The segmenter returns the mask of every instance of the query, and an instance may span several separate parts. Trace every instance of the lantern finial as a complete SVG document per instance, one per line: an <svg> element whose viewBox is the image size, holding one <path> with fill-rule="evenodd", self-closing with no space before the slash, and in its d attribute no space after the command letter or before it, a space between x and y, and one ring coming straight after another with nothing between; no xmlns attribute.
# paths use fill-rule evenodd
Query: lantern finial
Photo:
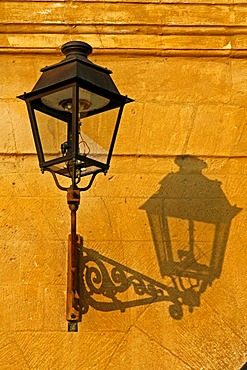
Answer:
<svg viewBox="0 0 247 370"><path fill-rule="evenodd" d="M88 44L84 42L78 41L71 41L66 43L61 47L61 49L62 53L66 55L66 58L69 58L77 56L81 56L86 57L92 53L92 47Z"/></svg>

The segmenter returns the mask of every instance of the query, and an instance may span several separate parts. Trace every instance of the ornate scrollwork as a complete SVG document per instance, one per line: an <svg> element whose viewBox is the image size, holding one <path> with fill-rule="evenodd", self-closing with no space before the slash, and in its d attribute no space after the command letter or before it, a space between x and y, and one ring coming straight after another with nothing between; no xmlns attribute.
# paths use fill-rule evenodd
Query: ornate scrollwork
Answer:
<svg viewBox="0 0 247 370"><path fill-rule="evenodd" d="M200 306L200 295L202 291L204 282L199 279L195 280L188 278L186 284L181 277L174 277L170 276L170 285L163 284L108 258L93 250L83 247L83 254L81 254L80 269L81 288L80 297L80 305L83 315L87 312L90 306L101 311L108 311L119 310L124 313L126 308L163 301L167 301L172 303L169 308L170 315L175 319L181 319L183 315L183 305L188 306L191 313L194 307Z"/></svg>

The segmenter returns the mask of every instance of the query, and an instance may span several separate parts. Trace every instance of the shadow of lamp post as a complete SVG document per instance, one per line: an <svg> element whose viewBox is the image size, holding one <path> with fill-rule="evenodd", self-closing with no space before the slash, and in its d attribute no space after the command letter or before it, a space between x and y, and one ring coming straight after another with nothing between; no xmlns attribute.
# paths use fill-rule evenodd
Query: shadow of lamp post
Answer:
<svg viewBox="0 0 247 370"><path fill-rule="evenodd" d="M160 189L143 204L140 208L145 210L147 214L158 261L162 277L170 276L175 286L182 291L183 303L192 308L200 305L200 294L205 291L206 287L212 284L213 280L220 276L230 229L231 221L241 209L230 204L222 190L220 181L207 179L202 173L202 169L206 167L206 163L197 157L187 156L178 156L175 161L180 168L178 172L168 174L160 183ZM183 315L175 306L176 311L172 316Z"/></svg>
<svg viewBox="0 0 247 370"><path fill-rule="evenodd" d="M76 214L80 201L80 192L88 190L91 186L97 173L106 173L109 168L111 158L123 110L125 104L134 100L120 94L110 76L111 71L101 67L89 61L87 57L93 51L89 44L78 41L72 41L62 45L62 51L66 57L61 62L41 69L42 74L32 91L17 97L26 102L40 167L42 172L47 171L51 173L58 188L67 192L67 199L71 214L71 234L69 238L68 273L67 304L68 331L77 331L77 324L81 319L79 304L79 294L80 290L78 272L78 237L76 233ZM79 188L78 184L87 176L91 177L85 186ZM70 179L71 186L67 187L61 184L61 178Z"/></svg>

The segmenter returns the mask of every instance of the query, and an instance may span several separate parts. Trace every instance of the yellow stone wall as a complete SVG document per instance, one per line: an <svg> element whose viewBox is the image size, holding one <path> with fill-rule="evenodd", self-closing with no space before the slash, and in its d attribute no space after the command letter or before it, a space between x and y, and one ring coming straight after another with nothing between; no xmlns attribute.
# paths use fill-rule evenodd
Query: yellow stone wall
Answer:
<svg viewBox="0 0 247 370"><path fill-rule="evenodd" d="M247 128L247 2L234 0L171 0L45 1L0 1L0 115L1 119L0 142L0 369L76 369L237 370L246 362L246 304ZM70 217L65 193L57 189L50 174L40 174L25 105L15 97L32 89L40 74L40 68L61 60L60 45L71 40L80 40L90 43L94 49L91 60L112 70L114 80L122 94L127 94L136 100L125 109L110 170L107 176L99 175L91 189L83 194L78 214L78 232L83 235L85 247L99 253L95 258L103 262L110 274L115 265L133 283L139 283L139 291L135 292L132 285L122 294L111 291L117 302L102 294L95 297L102 302L98 309L90 307L79 326L79 333L68 333L65 319L67 239L70 226ZM160 249L161 237L152 237L165 230L166 225L159 209L165 209L169 227L169 239L181 273L195 267L192 277L168 276L164 263L164 250ZM183 261L192 241L196 260ZM203 278L202 270L212 254L211 266ZM183 316L175 318L174 309L182 308ZM145 209L155 217L151 227ZM110 311L103 312L104 302L110 302ZM160 303L151 290L159 290ZM132 306L124 311L121 300ZM161 290L167 299L162 300Z"/></svg>

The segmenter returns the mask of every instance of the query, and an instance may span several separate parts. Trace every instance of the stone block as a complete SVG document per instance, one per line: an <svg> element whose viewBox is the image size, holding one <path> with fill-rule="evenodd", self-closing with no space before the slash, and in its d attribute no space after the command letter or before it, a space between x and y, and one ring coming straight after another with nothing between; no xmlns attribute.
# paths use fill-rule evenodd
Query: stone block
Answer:
<svg viewBox="0 0 247 370"><path fill-rule="evenodd" d="M215 311L213 306L207 305L205 296L200 307L195 310L196 315L185 312L186 317L179 321L174 322L172 318L164 317L168 304L151 305L140 318L136 325L140 330L150 336L154 342L166 348L169 352L174 354L174 358L179 352L179 359L187 364L188 354L189 356L189 362L190 366L199 367L203 367L207 366L212 367L219 366L228 368L232 361L232 356L234 356L234 363L240 366L244 361L243 351L245 346L243 342L243 337L239 337L237 333L234 333L232 328L225 323L225 318L220 311ZM188 333L193 329L193 337L191 339L190 347L187 346L188 338ZM147 328L145 323L152 318L153 323L152 328ZM200 347L200 351L196 349L197 345ZM220 295L216 296L220 299ZM222 350L224 354L222 357ZM222 331L224 334L222 337Z"/></svg>
<svg viewBox="0 0 247 370"><path fill-rule="evenodd" d="M168 363L170 367L174 369L178 368L182 370L186 370L190 368L189 364L182 360L183 359L167 349L167 346L163 346L156 340L151 341L147 333L143 332L143 330L135 327L132 327L125 339L121 344L118 349L114 357L112 357L108 367L111 369L122 368L123 362L128 368L135 369L137 368L143 370L147 368L152 368L154 359L155 356L155 368L158 370L164 369L164 365ZM138 350L141 346L143 352L148 355L143 356L139 356Z"/></svg>
<svg viewBox="0 0 247 370"><path fill-rule="evenodd" d="M5 286L17 285L20 281L19 271L20 265L20 252L21 242L13 240L8 240L4 239L0 241L0 265L1 263L0 278L1 284Z"/></svg>
<svg viewBox="0 0 247 370"><path fill-rule="evenodd" d="M0 331L6 331L10 332L19 331L29 331L42 330L43 326L43 307L44 303L43 298L43 288L35 285L36 284L19 284L17 275L16 285L1 285L0 292L1 297L0 304L0 314L1 318L0 323Z"/></svg>
<svg viewBox="0 0 247 370"><path fill-rule="evenodd" d="M20 250L21 255L20 262L20 281L25 284L30 284L35 281L38 285L61 284L65 284L66 280L66 271L67 245L66 241L57 241L49 240L51 241L40 240L35 243L27 242L22 242Z"/></svg>
<svg viewBox="0 0 247 370"><path fill-rule="evenodd" d="M0 348L0 355L1 365L2 369L19 368L26 370L29 368L26 362L20 349L11 335L10 336L7 330L5 331L7 332L1 333Z"/></svg>
<svg viewBox="0 0 247 370"><path fill-rule="evenodd" d="M187 142L188 143L186 149L189 154L193 155L210 153L210 155L222 156L241 155L242 151L242 145L239 146L239 142L243 143L242 135L245 133L245 128L244 121L245 123L246 110L243 108L236 109L236 106L226 105L219 105L217 106L213 105L201 105L199 106L195 115L194 124L189 134Z"/></svg>
<svg viewBox="0 0 247 370"><path fill-rule="evenodd" d="M189 105L185 106L173 105L174 104L168 105L146 104L144 114L143 123L139 140L138 154L161 155L178 154L182 152L186 144L188 133L191 129L194 111L194 107Z"/></svg>
<svg viewBox="0 0 247 370"><path fill-rule="evenodd" d="M89 369L105 368L108 364L116 349L119 344L123 339L123 333L110 331L106 332L86 332L81 331L78 333L49 332L45 333L40 332L36 333L21 332L16 334L15 337L17 344L21 350L28 366L32 368L42 369L57 368L69 368L73 370L80 368ZM53 355L55 351L56 356Z"/></svg>

